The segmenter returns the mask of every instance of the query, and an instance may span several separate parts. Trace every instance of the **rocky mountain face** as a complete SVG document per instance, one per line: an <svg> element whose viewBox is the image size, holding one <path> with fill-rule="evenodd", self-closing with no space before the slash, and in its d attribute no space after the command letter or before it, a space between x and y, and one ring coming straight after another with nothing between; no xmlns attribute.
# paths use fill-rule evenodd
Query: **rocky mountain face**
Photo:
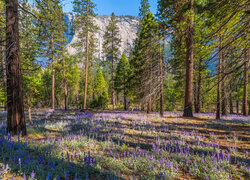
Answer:
<svg viewBox="0 0 250 180"><path fill-rule="evenodd" d="M134 42L136 38L136 34L138 30L138 18L130 16L117 16L117 20L119 21L118 25L120 32L121 44L120 49L120 53L125 52L127 56L128 56L134 45ZM98 16L94 19L96 23L96 24L99 28L95 35L97 39L97 46L98 52L96 55L97 58L103 59L104 57L102 53L102 45L104 41L104 34L106 30L106 27L109 23L110 16L102 15ZM75 17L73 13L68 13L65 18L65 20L68 26L67 37L68 40L67 49L70 55L72 55L76 54L76 49L71 45L77 42L77 36L78 32L72 32L73 21Z"/></svg>

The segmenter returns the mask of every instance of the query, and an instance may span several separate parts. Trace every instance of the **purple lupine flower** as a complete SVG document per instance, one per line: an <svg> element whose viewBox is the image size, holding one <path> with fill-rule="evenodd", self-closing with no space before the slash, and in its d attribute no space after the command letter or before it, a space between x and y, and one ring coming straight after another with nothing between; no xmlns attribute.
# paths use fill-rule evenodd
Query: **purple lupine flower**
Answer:
<svg viewBox="0 0 250 180"><path fill-rule="evenodd" d="M26 174L24 172L23 176L23 180L26 180Z"/></svg>
<svg viewBox="0 0 250 180"><path fill-rule="evenodd" d="M35 178L35 174L32 170L31 176L30 176L32 179Z"/></svg>

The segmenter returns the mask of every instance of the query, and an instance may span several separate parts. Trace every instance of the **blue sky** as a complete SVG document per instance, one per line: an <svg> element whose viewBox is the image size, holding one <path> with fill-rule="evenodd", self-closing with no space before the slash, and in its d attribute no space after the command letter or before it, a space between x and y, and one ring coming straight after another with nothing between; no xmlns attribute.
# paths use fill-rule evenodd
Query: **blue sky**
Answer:
<svg viewBox="0 0 250 180"><path fill-rule="evenodd" d="M137 16L139 12L140 0L93 0L96 5L97 5L97 9L96 11L98 15L109 15L113 12L117 15L128 15ZM64 8L63 6L65 12L72 12L72 1L74 0L64 0L63 2L64 6ZM157 0L149 0L149 1L151 8L152 13L155 14L157 10Z"/></svg>

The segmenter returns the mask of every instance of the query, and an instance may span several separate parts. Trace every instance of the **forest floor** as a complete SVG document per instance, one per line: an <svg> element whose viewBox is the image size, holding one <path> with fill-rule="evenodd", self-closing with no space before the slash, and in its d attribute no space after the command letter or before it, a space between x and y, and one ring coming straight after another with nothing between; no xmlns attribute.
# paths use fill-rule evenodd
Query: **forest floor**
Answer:
<svg viewBox="0 0 250 180"><path fill-rule="evenodd" d="M31 126L27 120L28 135L24 137L15 137L5 136L6 122L6 113L0 110L0 179L55 179L169 179L210 179L215 180L222 179L250 179L250 161L249 157L250 145L250 117L231 115L224 117L220 120L215 120L215 115L211 113L196 113L194 118L181 118L181 112L165 112L164 119L155 113L147 114L140 112L119 111L105 112L91 112L85 113L78 111L64 111L36 110L32 114L34 126Z"/></svg>

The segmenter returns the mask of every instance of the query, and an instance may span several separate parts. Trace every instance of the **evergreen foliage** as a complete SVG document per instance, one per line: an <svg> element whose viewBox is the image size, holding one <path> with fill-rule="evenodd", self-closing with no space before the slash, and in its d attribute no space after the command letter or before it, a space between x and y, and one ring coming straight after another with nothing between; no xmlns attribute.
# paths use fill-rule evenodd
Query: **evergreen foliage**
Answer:
<svg viewBox="0 0 250 180"><path fill-rule="evenodd" d="M118 22L118 21L116 18L114 13L112 13L111 16L108 26L107 25L105 33L104 35L103 52L108 63L109 63L111 72L111 99L113 107L114 109L115 105L115 98L114 83L114 79L115 67L118 60L120 56L120 52L119 49L121 41L119 33Z"/></svg>
<svg viewBox="0 0 250 180"><path fill-rule="evenodd" d="M122 56L118 64L116 69L115 82L115 89L117 92L118 95L121 91L123 95L123 98L124 110L127 110L127 97L129 96L130 92L130 83L129 81L131 77L131 70L130 65L128 61L124 52L123 52Z"/></svg>

